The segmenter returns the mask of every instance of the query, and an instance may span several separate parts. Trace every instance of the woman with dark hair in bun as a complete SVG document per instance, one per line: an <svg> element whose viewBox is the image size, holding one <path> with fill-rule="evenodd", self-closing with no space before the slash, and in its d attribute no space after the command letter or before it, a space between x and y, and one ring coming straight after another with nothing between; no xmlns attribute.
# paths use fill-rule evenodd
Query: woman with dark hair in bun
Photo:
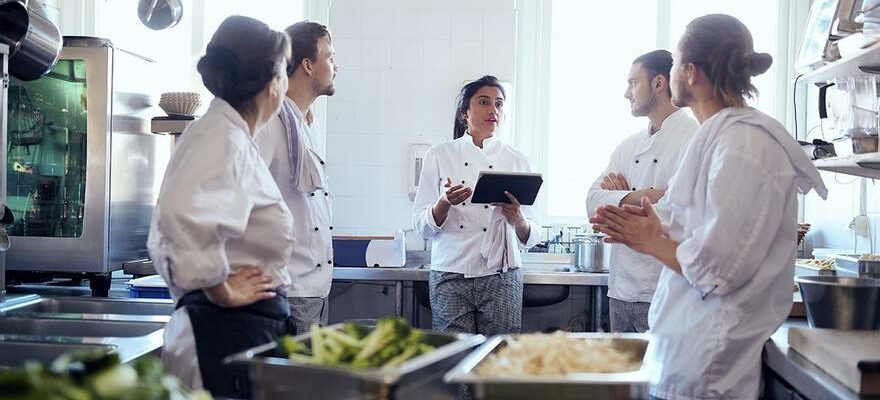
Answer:
<svg viewBox="0 0 880 400"><path fill-rule="evenodd" d="M750 78L767 71L773 61L767 53L755 53L750 32L738 19L717 13L692 20L678 44L671 76L672 102L677 106L691 108L701 125L690 143L668 187L667 193L655 207L644 197L640 206L602 206L590 222L614 240L665 264L649 312L649 327L654 337L648 353L656 374L652 377L651 395L662 399L758 399L763 345L790 313L797 226L797 195L814 189L823 198L828 193L815 167L794 139L778 121L746 105L745 98L756 94Z"/></svg>
<svg viewBox="0 0 880 400"><path fill-rule="evenodd" d="M292 332L284 289L291 283L286 268L292 249L292 217L270 173L260 155L253 135L278 112L287 88L286 68L291 53L287 34L272 30L264 23L243 16L233 16L226 19L218 28L197 67L206 87L215 97L206 113L183 132L168 166L154 213L148 243L150 256L176 302L176 310L166 328L162 356L165 367L193 389L204 388L219 397L250 398L250 385L245 367L222 365L224 357Z"/></svg>

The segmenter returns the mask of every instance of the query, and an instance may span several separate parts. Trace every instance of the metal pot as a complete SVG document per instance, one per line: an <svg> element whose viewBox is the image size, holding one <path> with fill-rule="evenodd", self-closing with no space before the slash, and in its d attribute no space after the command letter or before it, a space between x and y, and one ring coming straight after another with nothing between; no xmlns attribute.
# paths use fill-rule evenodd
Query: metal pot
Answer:
<svg viewBox="0 0 880 400"><path fill-rule="evenodd" d="M138 15L142 23L149 28L155 30L161 30L174 27L180 21L183 12L183 8L181 0L140 0L138 4Z"/></svg>
<svg viewBox="0 0 880 400"><path fill-rule="evenodd" d="M49 72L55 65L59 58L62 45L62 39L58 28L46 18L33 10L28 8L26 2L18 1L8 1L0 5L0 43L6 44L10 47L9 69L11 74L17 78L27 81L38 79Z"/></svg>
<svg viewBox="0 0 880 400"><path fill-rule="evenodd" d="M572 240L572 245L574 253L573 262L576 270L586 272L599 272L608 269L610 254L610 245L604 243L604 235L600 234L588 234L586 235L577 235Z"/></svg>

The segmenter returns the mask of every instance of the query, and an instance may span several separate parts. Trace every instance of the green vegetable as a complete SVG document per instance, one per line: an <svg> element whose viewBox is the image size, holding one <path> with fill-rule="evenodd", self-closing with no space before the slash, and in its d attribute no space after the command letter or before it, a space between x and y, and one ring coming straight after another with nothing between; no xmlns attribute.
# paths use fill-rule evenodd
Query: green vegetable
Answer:
<svg viewBox="0 0 880 400"><path fill-rule="evenodd" d="M121 363L117 354L103 351L69 352L52 362L51 367L38 362L28 362L24 368L0 369L0 400L198 400L211 399L210 395L202 391L190 393L182 389L177 379L163 374L160 362L153 357L142 357L129 365Z"/></svg>
<svg viewBox="0 0 880 400"><path fill-rule="evenodd" d="M356 338L335 330L331 329L321 329L322 333L329 338L344 346L350 348L358 348L362 345L360 339Z"/></svg>
<svg viewBox="0 0 880 400"><path fill-rule="evenodd" d="M291 361L303 363L330 366L345 366L361 369L399 366L409 359L435 349L424 342L424 332L411 328L402 318L385 318L378 321L376 327L371 330L363 326L352 323L346 323L338 330L313 325L311 329L311 348L289 336L283 337L280 341L280 346L287 354Z"/></svg>
<svg viewBox="0 0 880 400"><path fill-rule="evenodd" d="M309 354L311 353L308 347L296 340L291 336L288 335L281 338L280 343L282 350L289 354L297 353L298 354Z"/></svg>
<svg viewBox="0 0 880 400"><path fill-rule="evenodd" d="M349 322L344 323L342 330L348 336L355 339L359 340L363 339L366 335L370 333L370 330L364 326Z"/></svg>
<svg viewBox="0 0 880 400"><path fill-rule="evenodd" d="M100 397L119 397L136 386L138 382L138 373L132 366L121 364L110 368L106 368L99 372L88 377L86 380L87 387L94 393Z"/></svg>

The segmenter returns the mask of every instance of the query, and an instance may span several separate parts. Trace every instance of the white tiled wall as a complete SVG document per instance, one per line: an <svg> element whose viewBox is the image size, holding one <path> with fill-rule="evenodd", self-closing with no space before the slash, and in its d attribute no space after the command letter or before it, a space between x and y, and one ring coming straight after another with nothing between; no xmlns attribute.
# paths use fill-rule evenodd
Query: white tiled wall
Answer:
<svg viewBox="0 0 880 400"><path fill-rule="evenodd" d="M335 233L361 235L390 234L399 229L410 229L411 205L408 195L410 145L418 143L434 144L451 140L455 98L464 83L489 73L513 85L515 53L516 12L514 0L377 0L373 1L334 0L331 6L329 23L340 69L336 79L336 94L328 99L326 151L332 188L336 195L333 207ZM409 233L410 248L419 248L422 242Z"/></svg>

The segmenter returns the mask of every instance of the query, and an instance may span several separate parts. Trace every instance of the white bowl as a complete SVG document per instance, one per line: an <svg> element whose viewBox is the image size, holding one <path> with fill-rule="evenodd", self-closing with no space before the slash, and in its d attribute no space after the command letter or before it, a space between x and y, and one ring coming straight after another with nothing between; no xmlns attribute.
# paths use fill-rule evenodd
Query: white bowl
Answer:
<svg viewBox="0 0 880 400"><path fill-rule="evenodd" d="M201 104L199 94L195 92L169 92L161 94L159 105L164 111L170 115L181 115L190 116L194 114Z"/></svg>

